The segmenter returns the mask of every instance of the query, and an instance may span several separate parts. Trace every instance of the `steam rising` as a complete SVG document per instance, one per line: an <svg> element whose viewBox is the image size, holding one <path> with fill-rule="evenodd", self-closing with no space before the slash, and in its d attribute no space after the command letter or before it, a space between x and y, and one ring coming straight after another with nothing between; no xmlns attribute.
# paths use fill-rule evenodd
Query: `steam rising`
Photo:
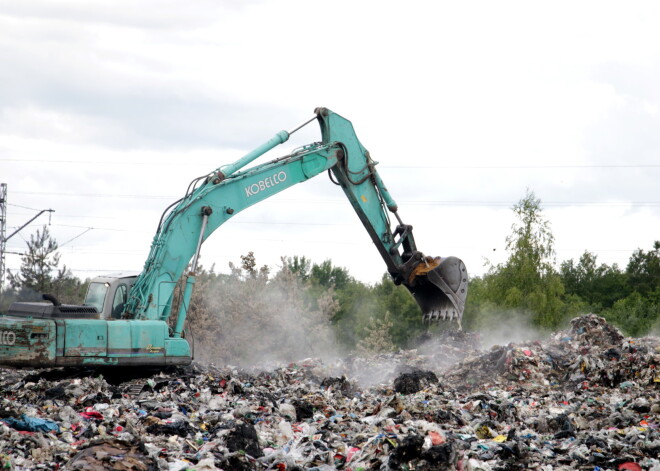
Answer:
<svg viewBox="0 0 660 471"><path fill-rule="evenodd" d="M236 273L227 277L219 276L198 287L189 320L193 334L195 361L219 364L229 364L245 367L266 366L276 363L291 362L310 357L318 358L329 362L342 355L329 320L336 306L330 292L318 299L312 299L299 279L284 268L274 279L268 280L266 272L242 278Z"/></svg>
<svg viewBox="0 0 660 471"><path fill-rule="evenodd" d="M269 279L267 272L245 274L237 269L232 275L215 275L198 283L189 315L189 338L193 346L196 361L221 365L232 365L248 368L266 368L310 358L321 360L327 372L337 365L336 374L345 374L365 387L388 383L398 375L414 368L441 373L466 357L493 346L539 340L546 334L531 326L530 316L511 311L491 313L483 322L479 332L462 332L454 330L440 330L423 338L410 350L373 354L351 354L337 342L331 319L338 308L331 289L319 296L309 294L309 287L284 267L274 278Z"/></svg>
<svg viewBox="0 0 660 471"><path fill-rule="evenodd" d="M548 333L532 325L531 315L512 310L500 311L491 313L491 320L488 324L479 329L481 340L481 344L484 349L489 349L496 345L506 345L510 343L516 343L533 341L542 339L547 337Z"/></svg>

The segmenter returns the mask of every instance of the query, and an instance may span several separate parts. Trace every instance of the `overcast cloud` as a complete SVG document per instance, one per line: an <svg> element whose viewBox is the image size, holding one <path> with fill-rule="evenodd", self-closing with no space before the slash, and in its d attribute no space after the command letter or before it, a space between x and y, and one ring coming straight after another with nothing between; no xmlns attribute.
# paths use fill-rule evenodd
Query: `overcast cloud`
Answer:
<svg viewBox="0 0 660 471"><path fill-rule="evenodd" d="M254 1L7 1L0 3L0 181L8 184L8 234L42 209L54 209L49 228L61 246L62 261L80 278L113 271L141 270L162 210L183 194L190 180L235 160L282 129L289 129L312 116L313 108L323 105L351 120L362 143L370 150L405 222L414 225L418 247L430 255L459 255L475 275L484 273L484 260L505 261L504 241L514 221L511 207L530 189L542 200L556 240L557 262L580 256L586 249L597 254L599 262L624 266L635 248L649 249L660 236L660 113L660 8L656 2L522 2ZM322 175L237 215L204 244L202 263L222 271L250 250L260 263L277 267L280 256L305 255L317 263L329 258L365 282L377 281L386 268L342 193ZM314 122L270 156L275 157L320 138ZM45 215L7 243L8 251L21 252L30 233L49 220ZM16 270L20 265L19 255L8 254L7 267Z"/></svg>

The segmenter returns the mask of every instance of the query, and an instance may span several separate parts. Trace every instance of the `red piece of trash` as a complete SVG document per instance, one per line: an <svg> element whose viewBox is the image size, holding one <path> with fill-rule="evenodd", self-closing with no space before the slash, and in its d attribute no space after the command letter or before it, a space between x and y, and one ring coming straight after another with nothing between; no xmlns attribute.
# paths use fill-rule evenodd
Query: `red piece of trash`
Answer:
<svg viewBox="0 0 660 471"><path fill-rule="evenodd" d="M445 438L442 434L435 431L429 431L429 436L431 440L432 445L435 446L443 444L445 442Z"/></svg>
<svg viewBox="0 0 660 471"><path fill-rule="evenodd" d="M92 419L103 420L104 418L102 414L96 411L86 411L79 414L84 418L87 419Z"/></svg>
<svg viewBox="0 0 660 471"><path fill-rule="evenodd" d="M524 352L523 353L527 356L532 356L532 351L527 349L526 349L522 351Z"/></svg>
<svg viewBox="0 0 660 471"><path fill-rule="evenodd" d="M350 462L355 455L356 453L360 451L360 449L356 447L350 447L347 452L347 462Z"/></svg>
<svg viewBox="0 0 660 471"><path fill-rule="evenodd" d="M631 471L642 471L642 469L637 463L631 462L627 462L619 465L617 469L620 471L624 470Z"/></svg>

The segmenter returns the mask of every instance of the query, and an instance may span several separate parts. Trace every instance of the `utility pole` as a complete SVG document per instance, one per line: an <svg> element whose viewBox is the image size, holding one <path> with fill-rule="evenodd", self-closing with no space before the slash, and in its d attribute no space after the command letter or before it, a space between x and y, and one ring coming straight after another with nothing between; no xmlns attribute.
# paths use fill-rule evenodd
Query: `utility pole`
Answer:
<svg viewBox="0 0 660 471"><path fill-rule="evenodd" d="M5 262L6 240L5 236L6 232L6 217L7 183L0 183L0 292L2 291L5 269Z"/></svg>
<svg viewBox="0 0 660 471"><path fill-rule="evenodd" d="M6 241L8 240L45 212L54 212L53 209L42 210L8 236L5 238L6 229L7 183L1 183L0 186L0 294L2 291L4 280L5 268Z"/></svg>

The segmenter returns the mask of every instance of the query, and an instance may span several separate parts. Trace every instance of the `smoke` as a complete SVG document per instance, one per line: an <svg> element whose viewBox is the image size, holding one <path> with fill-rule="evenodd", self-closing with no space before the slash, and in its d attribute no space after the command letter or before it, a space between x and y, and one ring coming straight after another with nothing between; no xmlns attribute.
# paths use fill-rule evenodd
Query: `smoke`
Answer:
<svg viewBox="0 0 660 471"><path fill-rule="evenodd" d="M337 341L330 320L336 309L336 304L329 292L318 298L309 295L308 288L294 275L284 269L270 281L265 273L246 277L236 276L218 276L199 285L189 313L189 328L193 333L195 361L220 365L233 365L243 367L265 367L288 362L295 362L307 358L316 358L329 363L344 354Z"/></svg>
<svg viewBox="0 0 660 471"><path fill-rule="evenodd" d="M388 353L386 354L374 354L352 355L347 358L344 365L347 373L352 380L356 381L359 386L364 389L379 385L384 385L388 383L393 379L402 371L406 369L405 361L396 353Z"/></svg>
<svg viewBox="0 0 660 471"><path fill-rule="evenodd" d="M468 357L480 354L496 345L506 345L510 343L524 343L547 338L549 333L532 325L530 316L516 311L509 310L490 312L480 319L480 328L470 332L456 330L456 324L447 324L433 327L416 341L412 349L393 354L376 355L369 358L359 358L352 363L354 376L362 386L370 386L388 382L400 374L409 371L413 368L430 371L439 375Z"/></svg>
<svg viewBox="0 0 660 471"><path fill-rule="evenodd" d="M308 359L320 360L324 366L322 375L330 371L347 375L364 387L386 384L400 374L414 368L441 373L470 355L479 353L494 346L533 341L545 338L549 334L533 326L529 315L514 311L495 311L484 313L479 319L478 331L437 330L424 336L409 350L357 355L348 351L337 339L331 320L339 308L333 297L333 291L315 292L295 275L284 268L271 279L265 271L246 275L241 270L229 275L215 275L198 278L189 313L187 331L193 333L189 337L193 346L196 361L218 365L232 365L245 368L270 369L284 363L298 363ZM361 311L353 316L346 316L354 319L360 315Z"/></svg>
<svg viewBox="0 0 660 471"><path fill-rule="evenodd" d="M648 334L648 336L656 337L660 337L660 317L658 317L658 318L653 325L652 325Z"/></svg>
<svg viewBox="0 0 660 471"><path fill-rule="evenodd" d="M485 349L489 349L496 345L506 345L510 343L515 343L528 342L547 338L549 332L534 326L530 315L513 310L504 310L490 313L490 318L486 322L478 331L481 338L481 346Z"/></svg>

